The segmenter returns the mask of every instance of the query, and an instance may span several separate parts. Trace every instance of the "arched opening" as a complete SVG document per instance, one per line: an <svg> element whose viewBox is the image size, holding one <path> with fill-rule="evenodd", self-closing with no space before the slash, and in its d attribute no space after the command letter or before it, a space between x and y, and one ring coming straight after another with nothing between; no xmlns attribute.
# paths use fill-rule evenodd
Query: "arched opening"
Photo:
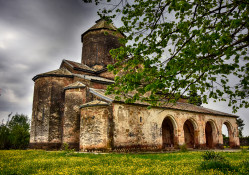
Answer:
<svg viewBox="0 0 249 175"><path fill-rule="evenodd" d="M205 129L206 143L206 147L211 148L213 148L214 147L213 142L213 138L214 140L213 135L213 131L212 127L211 122L208 121L206 124Z"/></svg>
<svg viewBox="0 0 249 175"><path fill-rule="evenodd" d="M232 128L229 122L224 122L222 126L222 132L223 140L223 144L224 148L228 148L232 147L232 140L231 142L232 134Z"/></svg>
<svg viewBox="0 0 249 175"><path fill-rule="evenodd" d="M169 117L168 117L164 119L162 125L162 140L163 144L162 146L163 148L170 147L174 147L174 127L172 122Z"/></svg>
<svg viewBox="0 0 249 175"><path fill-rule="evenodd" d="M188 148L195 148L196 143L194 142L196 142L195 139L195 131L194 126L190 120L189 120L185 121L183 128L184 130L184 136L185 144L186 144Z"/></svg>

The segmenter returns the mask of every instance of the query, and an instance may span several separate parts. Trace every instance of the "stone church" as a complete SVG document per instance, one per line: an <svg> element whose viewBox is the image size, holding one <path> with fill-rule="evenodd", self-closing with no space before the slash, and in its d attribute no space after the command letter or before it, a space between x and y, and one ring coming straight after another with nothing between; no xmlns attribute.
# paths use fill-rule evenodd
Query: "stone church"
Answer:
<svg viewBox="0 0 249 175"><path fill-rule="evenodd" d="M106 66L113 63L113 60L109 54L109 50L120 46L119 38L126 37L122 34L117 32L116 28L112 23L107 23L104 19L100 19L88 30L81 35L81 40L83 45L81 63L63 59L59 69L37 75L33 77L34 85L34 90L31 129L30 144L30 148L45 149L60 149L64 144L68 144L72 148L82 151L125 151L148 150L165 150L178 147L184 144L189 148L222 148L223 144L222 127L223 123L227 126L229 135L229 143L231 147L239 147L238 128L236 122L237 116L205 108L188 103L186 99L180 99L175 105L169 104L158 107L147 108L148 104L140 102L132 104L127 104L122 101L116 101L113 95L105 95L105 90L109 84L113 84L114 76L111 72L108 72Z"/></svg>

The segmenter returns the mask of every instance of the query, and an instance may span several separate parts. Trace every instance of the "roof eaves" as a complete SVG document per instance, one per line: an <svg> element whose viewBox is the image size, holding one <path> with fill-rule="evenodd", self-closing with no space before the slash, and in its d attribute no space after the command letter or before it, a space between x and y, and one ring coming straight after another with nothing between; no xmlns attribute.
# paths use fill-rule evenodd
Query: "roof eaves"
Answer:
<svg viewBox="0 0 249 175"><path fill-rule="evenodd" d="M104 96L101 94L93 90L95 89L91 88L90 89L90 93L91 93L109 102L113 102L114 100L105 96Z"/></svg>
<svg viewBox="0 0 249 175"><path fill-rule="evenodd" d="M114 81L107 79L99 77L99 79L95 78L94 77L94 76L87 75L73 74L74 75L81 78L88 80L90 80L92 82L96 82L102 84L113 84L114 82Z"/></svg>
<svg viewBox="0 0 249 175"><path fill-rule="evenodd" d="M104 68L102 69L97 71L94 73L99 74L105 72L109 69L105 68Z"/></svg>
<svg viewBox="0 0 249 175"><path fill-rule="evenodd" d="M89 81L98 83L103 84L110 85L114 83L114 82L109 81L105 81L96 79L92 79Z"/></svg>
<svg viewBox="0 0 249 175"><path fill-rule="evenodd" d="M185 109L181 109L172 107L160 106L153 106L153 108L160 108L169 109L182 111L191 112L205 114L219 116L230 117L237 118L240 116L225 113L221 112L218 111L218 113L206 112L191 110ZM149 104L135 103L126 103L122 101L118 101L114 100L111 102L115 103L119 103L133 105L145 106L149 106ZM206 107L205 109L207 109ZM210 110L209 108L208 110Z"/></svg>
<svg viewBox="0 0 249 175"><path fill-rule="evenodd" d="M70 87L65 87L64 90L74 89L85 88L87 86L74 86Z"/></svg>
<svg viewBox="0 0 249 175"><path fill-rule="evenodd" d="M40 74L42 75L37 75L32 78L33 82L34 81L39 78L44 77L65 77L72 78L75 76L71 75L67 75L53 74Z"/></svg>
<svg viewBox="0 0 249 175"><path fill-rule="evenodd" d="M79 106L81 107L79 107L80 109L83 108L88 107L101 106L109 106L109 104L88 104L84 105L85 104Z"/></svg>

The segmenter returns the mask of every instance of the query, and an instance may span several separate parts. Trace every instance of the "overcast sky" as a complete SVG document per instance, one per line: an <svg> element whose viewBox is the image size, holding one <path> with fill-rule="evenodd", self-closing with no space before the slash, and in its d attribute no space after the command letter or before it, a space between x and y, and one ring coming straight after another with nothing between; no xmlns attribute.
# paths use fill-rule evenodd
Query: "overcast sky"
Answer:
<svg viewBox="0 0 249 175"><path fill-rule="evenodd" d="M97 12L98 7L93 4L86 4L79 0L0 0L0 90L0 123L4 118L5 122L9 113L22 113L31 117L32 112L33 84L32 78L37 74L53 70L58 69L62 60L67 59L81 63L81 48L82 46L80 38L81 34L95 24L95 21L99 19ZM249 135L249 120L248 109L241 109L237 114L243 119L245 124L244 135ZM205 107L229 113L232 111L225 103L213 103L210 101L209 105L204 105ZM114 24L119 28L118 21L114 21Z"/></svg>

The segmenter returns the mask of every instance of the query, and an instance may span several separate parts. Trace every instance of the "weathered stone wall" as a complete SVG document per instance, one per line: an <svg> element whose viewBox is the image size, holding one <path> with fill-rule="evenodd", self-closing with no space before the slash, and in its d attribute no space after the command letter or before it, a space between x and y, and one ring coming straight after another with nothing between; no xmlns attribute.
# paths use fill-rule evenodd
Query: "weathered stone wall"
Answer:
<svg viewBox="0 0 249 175"><path fill-rule="evenodd" d="M107 106L90 106L92 107L87 107L81 108L80 132L80 150L83 151L100 150L104 150L106 151L111 149L112 141L111 134L112 136L111 128L112 130L112 123L111 125L112 117L110 111Z"/></svg>
<svg viewBox="0 0 249 175"><path fill-rule="evenodd" d="M222 123L228 123L231 129L230 136L231 134L231 139L230 143L232 147L238 147L239 143L238 132L236 122L236 118L231 117L219 116L210 115L192 112L183 111L168 109L157 108L153 108L148 110L146 106L136 105L131 105L119 103L114 103L113 106L114 137L114 149L127 149L131 148L154 149L161 149L163 145L162 124L164 119L168 117L172 123L174 129L172 134L174 139L174 147L185 144L188 139L188 132L183 129L190 126L186 126L186 120L193 129L193 133L190 133L193 135L194 139L191 146L194 148L207 147L206 142L205 130L207 122L211 122L210 123L212 130L212 147L218 147L222 146L223 142L222 131Z"/></svg>
<svg viewBox="0 0 249 175"><path fill-rule="evenodd" d="M101 89L106 89L107 88L107 84L103 84L95 82L92 82L89 80L78 77L75 76L74 78L74 82L79 81L86 85L86 86L90 88Z"/></svg>
<svg viewBox="0 0 249 175"><path fill-rule="evenodd" d="M64 110L64 87L67 85L72 83L72 78L64 77L48 77L42 77L38 78L35 82L34 95L32 120L31 129L30 148L40 148L49 149L50 145L54 148L55 147L59 147L61 143L62 135L62 123L61 123Z"/></svg>
<svg viewBox="0 0 249 175"><path fill-rule="evenodd" d="M112 49L117 48L121 46L118 39L120 37L122 37L122 35L109 30L103 29L100 30L97 30L88 32L83 38L82 59L82 64L85 64L91 67L97 64L100 65L105 65L112 64L115 62L114 61L108 52Z"/></svg>
<svg viewBox="0 0 249 175"><path fill-rule="evenodd" d="M62 143L64 143L68 144L71 149L73 148L77 150L79 149L79 143L80 123L80 111L79 106L85 103L86 101L86 88L78 88L76 89L66 89L65 92L65 106L64 110L63 129L63 136Z"/></svg>
<svg viewBox="0 0 249 175"><path fill-rule="evenodd" d="M37 142L35 143L44 142L48 142L49 129L48 120L49 120L50 108L49 104L51 100L50 96L51 92L50 81L49 83L50 78L39 78L41 79L37 79L34 86L33 103L31 127L30 138L30 142L32 143Z"/></svg>

